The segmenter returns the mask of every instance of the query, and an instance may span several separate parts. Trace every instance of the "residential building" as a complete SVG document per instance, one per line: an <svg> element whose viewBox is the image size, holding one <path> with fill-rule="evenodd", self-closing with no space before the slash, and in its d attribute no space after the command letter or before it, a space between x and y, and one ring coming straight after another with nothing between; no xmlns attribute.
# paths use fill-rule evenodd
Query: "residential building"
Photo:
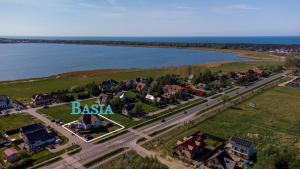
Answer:
<svg viewBox="0 0 300 169"><path fill-rule="evenodd" d="M56 138L54 133L50 132L48 132L46 128L45 128L40 124L33 124L20 128L20 133L22 138L24 142L25 148L26 148L31 151L35 151L43 149L47 147L47 146L54 145L56 141Z"/></svg>
<svg viewBox="0 0 300 169"><path fill-rule="evenodd" d="M236 162L232 159L232 157L225 151L227 150L220 150L208 159L205 164L208 168L213 169L235 169L237 166Z"/></svg>
<svg viewBox="0 0 300 169"><path fill-rule="evenodd" d="M46 93L44 94L36 94L32 96L32 102L33 106L40 106L49 105L53 103L54 103L54 98L48 94Z"/></svg>
<svg viewBox="0 0 300 169"><path fill-rule="evenodd" d="M119 83L117 81L113 80L106 80L108 81L104 81L100 83L99 88L102 92L110 92L114 86L115 88Z"/></svg>
<svg viewBox="0 0 300 169"><path fill-rule="evenodd" d="M201 88L202 89L206 87L208 85L205 83L200 82L196 84L197 89L198 88Z"/></svg>
<svg viewBox="0 0 300 169"><path fill-rule="evenodd" d="M97 98L97 99L100 105L101 104L108 105L110 101L113 97L114 96L110 93L104 94L106 93L101 93Z"/></svg>
<svg viewBox="0 0 300 169"><path fill-rule="evenodd" d="M135 83L147 83L147 79L143 77L139 77L135 78Z"/></svg>
<svg viewBox="0 0 300 169"><path fill-rule="evenodd" d="M136 104L130 103L129 104L125 104L123 107L122 112L123 115L130 117L132 116L132 111L135 105Z"/></svg>
<svg viewBox="0 0 300 169"><path fill-rule="evenodd" d="M253 157L255 152L254 149L254 143L248 140L243 139L238 137L232 136L231 138L230 136L229 142L227 146L227 149L228 147L230 153L241 158L243 160L251 161L252 157Z"/></svg>
<svg viewBox="0 0 300 169"><path fill-rule="evenodd" d="M123 90L128 91L132 89L133 89L134 85L134 81L133 80L127 81L129 80L125 80L124 82L123 80Z"/></svg>
<svg viewBox="0 0 300 169"><path fill-rule="evenodd" d="M297 79L293 81L288 84L289 87L298 88L300 88L300 79Z"/></svg>
<svg viewBox="0 0 300 169"><path fill-rule="evenodd" d="M192 136L190 137L185 137L181 140L178 140L176 144L175 149L176 153L181 157L189 159L194 159L198 153L199 153L204 149L205 145L204 139L206 139L202 136Z"/></svg>
<svg viewBox="0 0 300 169"><path fill-rule="evenodd" d="M20 158L20 157L17 150L14 148L10 148L6 149L3 153L4 158L8 161L8 162L13 163L21 159Z"/></svg>
<svg viewBox="0 0 300 169"><path fill-rule="evenodd" d="M171 94L169 95L174 95L184 90L184 88L178 85L166 85L163 87L163 91L166 93Z"/></svg>
<svg viewBox="0 0 300 169"><path fill-rule="evenodd" d="M0 95L0 111L2 109L6 109L11 107L10 97L9 99L9 97L4 95Z"/></svg>
<svg viewBox="0 0 300 169"><path fill-rule="evenodd" d="M100 123L101 121L98 115L94 114L85 114L81 116L79 120L80 124L81 124L81 128L83 128L85 130L91 129L98 128L100 127Z"/></svg>
<svg viewBox="0 0 300 169"><path fill-rule="evenodd" d="M136 91L137 89L140 93L141 92L145 91L147 86L146 87L146 83L140 82L136 84Z"/></svg>

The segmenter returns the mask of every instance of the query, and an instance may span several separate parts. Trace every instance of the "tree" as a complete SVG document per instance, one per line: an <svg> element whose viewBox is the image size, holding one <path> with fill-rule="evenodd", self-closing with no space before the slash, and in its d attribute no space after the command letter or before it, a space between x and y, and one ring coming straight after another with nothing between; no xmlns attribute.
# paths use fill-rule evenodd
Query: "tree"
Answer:
<svg viewBox="0 0 300 169"><path fill-rule="evenodd" d="M111 104L110 104L114 112L121 112L124 105L124 103L119 97L115 97L111 100Z"/></svg>
<svg viewBox="0 0 300 169"><path fill-rule="evenodd" d="M94 84L90 86L90 90L89 90L92 96L99 96L101 92L98 86L99 85Z"/></svg>
<svg viewBox="0 0 300 169"><path fill-rule="evenodd" d="M143 110L144 112L143 107L143 106L141 102L137 102L139 103L136 103L131 113L131 116L136 117L137 117L144 113Z"/></svg>
<svg viewBox="0 0 300 169"><path fill-rule="evenodd" d="M299 74L300 72L300 59L299 57L295 57L289 56L291 57L287 57L285 61L285 66L291 69L292 69L294 74Z"/></svg>
<svg viewBox="0 0 300 169"><path fill-rule="evenodd" d="M223 94L221 98L223 103L223 106L227 105L226 104L230 99L230 98L227 94Z"/></svg>

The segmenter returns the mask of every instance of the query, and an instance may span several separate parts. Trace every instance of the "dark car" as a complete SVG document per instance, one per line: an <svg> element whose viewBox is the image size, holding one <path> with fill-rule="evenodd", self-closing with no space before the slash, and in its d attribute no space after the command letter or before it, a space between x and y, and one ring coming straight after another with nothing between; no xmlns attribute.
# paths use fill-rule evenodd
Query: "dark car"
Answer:
<svg viewBox="0 0 300 169"><path fill-rule="evenodd" d="M93 139L93 136L89 135L85 135L85 137L84 135L85 139L89 140Z"/></svg>

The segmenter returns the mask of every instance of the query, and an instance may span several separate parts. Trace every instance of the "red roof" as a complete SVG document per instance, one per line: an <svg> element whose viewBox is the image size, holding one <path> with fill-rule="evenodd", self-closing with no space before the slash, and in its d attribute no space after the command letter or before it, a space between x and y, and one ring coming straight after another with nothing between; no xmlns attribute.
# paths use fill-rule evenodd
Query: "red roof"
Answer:
<svg viewBox="0 0 300 169"><path fill-rule="evenodd" d="M6 149L4 152L4 155L7 157L12 156L18 153L16 149L12 148L8 148L10 149Z"/></svg>
<svg viewBox="0 0 300 169"><path fill-rule="evenodd" d="M206 84L201 82L197 84L198 87L202 87L206 86Z"/></svg>
<svg viewBox="0 0 300 169"><path fill-rule="evenodd" d="M205 146L205 144L203 140L204 139L198 139L195 137L191 137L189 138L185 138L182 140L177 141L177 143L176 147L182 146L189 150L192 153L196 151L197 151Z"/></svg>
<svg viewBox="0 0 300 169"><path fill-rule="evenodd" d="M82 119L85 124L89 124L92 125L92 123L98 119L100 118L96 115L92 114L84 114L82 117Z"/></svg>

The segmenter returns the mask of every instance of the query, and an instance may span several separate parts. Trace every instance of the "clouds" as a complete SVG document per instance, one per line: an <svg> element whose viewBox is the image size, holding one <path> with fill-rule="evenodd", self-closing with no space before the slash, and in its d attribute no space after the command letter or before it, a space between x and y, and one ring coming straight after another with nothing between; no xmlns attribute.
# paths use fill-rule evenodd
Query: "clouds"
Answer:
<svg viewBox="0 0 300 169"><path fill-rule="evenodd" d="M226 13L243 12L251 12L256 11L262 9L257 7L256 7L246 4L233 4L231 5L227 5L219 7L215 7L214 6L213 11L218 12Z"/></svg>
<svg viewBox="0 0 300 169"><path fill-rule="evenodd" d="M6 35L10 34L19 35L57 35L62 36L66 35L95 36L164 36L225 35L234 35L263 34L281 32L291 33L291 31L300 33L300 25L298 21L300 16L299 9L300 1L292 0L287 0L283 4L281 0L268 0L264 1L260 0L215 0L211 1L199 0L113 0L12 0L0 0L0 35ZM279 21L286 23L278 25Z"/></svg>

